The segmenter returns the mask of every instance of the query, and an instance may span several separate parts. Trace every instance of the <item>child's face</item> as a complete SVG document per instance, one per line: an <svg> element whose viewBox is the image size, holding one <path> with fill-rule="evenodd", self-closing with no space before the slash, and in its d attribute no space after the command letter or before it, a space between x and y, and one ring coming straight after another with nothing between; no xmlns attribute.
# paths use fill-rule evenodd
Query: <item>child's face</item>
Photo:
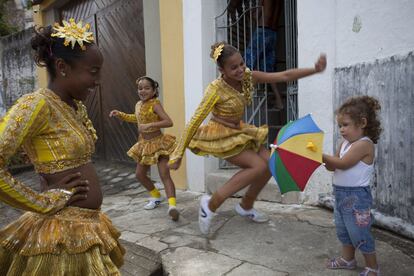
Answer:
<svg viewBox="0 0 414 276"><path fill-rule="evenodd" d="M154 97L155 93L155 89L154 89L149 81L145 79L143 79L138 82L138 94L140 99L145 102L146 101Z"/></svg>
<svg viewBox="0 0 414 276"><path fill-rule="evenodd" d="M240 53L236 52L238 53L235 53L229 57L228 57L223 66L219 68L220 71L223 75L232 80L238 81L242 81L246 67L246 66L242 57Z"/></svg>
<svg viewBox="0 0 414 276"><path fill-rule="evenodd" d="M340 133L343 137L345 139L350 142L353 142L363 137L364 135L364 129L365 125L358 125L351 119L349 115L345 114L338 114L337 119L339 129Z"/></svg>

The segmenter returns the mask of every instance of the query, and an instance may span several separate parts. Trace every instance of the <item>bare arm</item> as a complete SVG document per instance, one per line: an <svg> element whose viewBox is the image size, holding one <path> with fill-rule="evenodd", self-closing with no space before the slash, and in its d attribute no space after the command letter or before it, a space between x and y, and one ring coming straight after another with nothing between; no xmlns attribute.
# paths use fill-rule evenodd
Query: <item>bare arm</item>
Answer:
<svg viewBox="0 0 414 276"><path fill-rule="evenodd" d="M151 127L162 128L168 128L173 126L173 123L171 119L160 104L155 104L153 108L154 112L161 118L161 121L150 123Z"/></svg>
<svg viewBox="0 0 414 276"><path fill-rule="evenodd" d="M373 151L373 146L372 142L368 141L358 141L353 144L351 148L343 158L339 158L339 156L331 156L323 153L323 160L326 164L327 168L333 169L340 169L344 170L350 168L359 162L365 159L371 155Z"/></svg>
<svg viewBox="0 0 414 276"><path fill-rule="evenodd" d="M304 68L290 69L285 71L279 72L270 72L270 73L259 71L252 71L253 83L268 83L287 82L292 81L312 75L316 73L319 73L324 71L326 67L326 55L321 55L318 60L315 64L314 68Z"/></svg>
<svg viewBox="0 0 414 276"><path fill-rule="evenodd" d="M325 164L326 169L329 171L335 171L335 168L331 166L327 162L325 157L327 156L329 159L329 155L323 154L323 161ZM339 158L340 149L341 149L343 142L341 142L338 147L334 156L332 157L336 157Z"/></svg>

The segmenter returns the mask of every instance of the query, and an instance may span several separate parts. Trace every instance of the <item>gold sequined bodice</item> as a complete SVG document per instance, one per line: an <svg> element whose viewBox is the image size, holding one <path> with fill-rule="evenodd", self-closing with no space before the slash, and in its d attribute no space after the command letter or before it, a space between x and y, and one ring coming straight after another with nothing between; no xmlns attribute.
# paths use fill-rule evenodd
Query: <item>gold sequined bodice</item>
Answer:
<svg viewBox="0 0 414 276"><path fill-rule="evenodd" d="M187 125L176 149L170 157L170 164L183 156L185 150L198 128L211 111L214 115L222 117L241 118L244 112L245 105L250 105L253 91L253 83L251 69L246 68L242 82L242 92L238 91L225 82L222 78L218 78L208 85L204 94L202 101L198 107L190 121Z"/></svg>
<svg viewBox="0 0 414 276"><path fill-rule="evenodd" d="M60 99L61 98L49 89L39 89L38 91L22 96L0 121L0 199L15 207L38 212L49 212L63 207L69 195L63 191L50 191L40 194L28 188L22 183L13 178L7 171L7 163L20 147L24 149L34 166L37 172L50 174L81 166L89 162L94 151L94 144L97 138L95 130L87 115L86 107L80 102L76 101L76 111Z"/></svg>
<svg viewBox="0 0 414 276"><path fill-rule="evenodd" d="M140 101L136 103L135 110L135 114L129 114L122 112L119 113L119 118L125 121L138 123L138 125L142 124L146 124L154 122L157 122L161 120L157 113L154 110L154 106L158 104L160 104L160 102L157 98L153 98L144 102ZM142 132L144 133L150 133L158 130L158 128L150 128L144 131Z"/></svg>
<svg viewBox="0 0 414 276"><path fill-rule="evenodd" d="M91 123L87 115L86 107L79 101L76 102L77 107L76 111L60 99L60 97L50 90L42 89L23 98L18 102L22 105L27 105L31 108L42 107L32 123L37 129L28 137L23 141L23 147L38 172L47 173L53 173L80 166L90 161L91 156L95 150L96 132Z"/></svg>

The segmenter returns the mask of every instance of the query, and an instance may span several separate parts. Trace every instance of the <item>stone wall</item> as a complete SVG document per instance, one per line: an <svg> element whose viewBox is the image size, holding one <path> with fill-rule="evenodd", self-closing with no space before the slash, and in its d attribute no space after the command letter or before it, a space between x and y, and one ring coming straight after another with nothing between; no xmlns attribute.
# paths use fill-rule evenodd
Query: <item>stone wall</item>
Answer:
<svg viewBox="0 0 414 276"><path fill-rule="evenodd" d="M414 225L414 184L414 138L413 134L414 120L414 113L413 109L414 103L414 54L411 52L405 55L395 55L391 57L377 60L373 62L361 63L346 67L338 68L335 71L334 107L337 108L346 98L356 95L368 95L376 97L380 102L382 109L380 114L383 131L377 146L377 158L375 164L375 180L372 193L374 197L376 210L387 216L398 218ZM338 129L334 121L334 137L335 142L339 137Z"/></svg>
<svg viewBox="0 0 414 276"><path fill-rule="evenodd" d="M23 31L7 36L0 38L0 93L1 97L0 102L0 113L11 106L15 101L17 99L24 94L34 91L37 83L36 74L36 65L34 62L30 45L30 40L33 34L33 29L30 28Z"/></svg>

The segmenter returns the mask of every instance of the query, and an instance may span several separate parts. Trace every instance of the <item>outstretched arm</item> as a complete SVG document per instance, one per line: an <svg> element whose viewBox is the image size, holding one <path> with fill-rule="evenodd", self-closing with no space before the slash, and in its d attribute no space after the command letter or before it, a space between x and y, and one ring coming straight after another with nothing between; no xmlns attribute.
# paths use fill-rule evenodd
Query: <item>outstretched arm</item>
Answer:
<svg viewBox="0 0 414 276"><path fill-rule="evenodd" d="M171 169L178 169L181 160L186 148L199 127L204 120L211 111L216 103L219 99L215 88L210 85L207 89L202 101L196 110L195 113L188 124L187 124L175 151L171 154L169 164Z"/></svg>
<svg viewBox="0 0 414 276"><path fill-rule="evenodd" d="M290 69L285 71L279 72L271 72L271 73L259 71L252 71L253 83L268 83L287 82L292 81L312 75L316 73L319 73L324 71L326 67L327 60L325 55L321 55L315 64L314 68L304 68Z"/></svg>
<svg viewBox="0 0 414 276"><path fill-rule="evenodd" d="M135 114L129 114L116 110L112 110L109 115L109 117L116 117L122 120L123 121L134 123L137 123L137 120Z"/></svg>

